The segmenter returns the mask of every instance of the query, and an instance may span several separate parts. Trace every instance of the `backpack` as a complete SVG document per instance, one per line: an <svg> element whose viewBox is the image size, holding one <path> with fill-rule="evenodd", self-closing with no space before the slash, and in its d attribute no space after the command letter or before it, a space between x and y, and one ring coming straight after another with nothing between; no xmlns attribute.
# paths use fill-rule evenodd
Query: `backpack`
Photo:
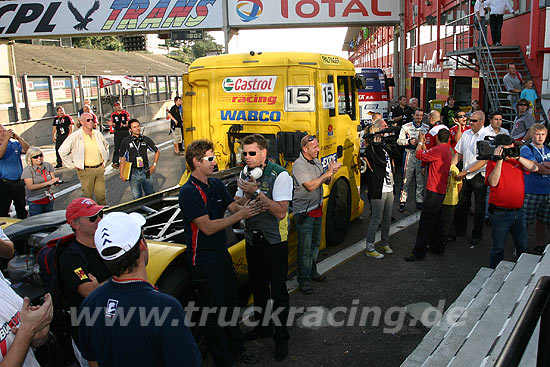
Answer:
<svg viewBox="0 0 550 367"><path fill-rule="evenodd" d="M68 248L70 248L80 256L87 265L88 262L86 256L80 247L75 242L75 234L72 233L64 237L47 242L39 251L37 255L37 262L40 268L40 276L46 292L50 293L54 307L64 308L68 307L68 299L62 295L61 281L59 278L59 268L58 264L61 253Z"/></svg>

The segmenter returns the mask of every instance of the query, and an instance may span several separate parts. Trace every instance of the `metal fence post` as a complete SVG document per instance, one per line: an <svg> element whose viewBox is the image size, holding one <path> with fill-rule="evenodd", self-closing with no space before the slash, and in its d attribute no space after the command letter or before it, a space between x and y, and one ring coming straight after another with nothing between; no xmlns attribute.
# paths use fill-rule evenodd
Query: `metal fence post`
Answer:
<svg viewBox="0 0 550 367"><path fill-rule="evenodd" d="M17 93L15 80L15 76L11 75L9 77L12 100L13 108L14 108L15 122L19 122L20 120L20 114L19 107L17 99Z"/></svg>
<svg viewBox="0 0 550 367"><path fill-rule="evenodd" d="M22 89L25 108L27 114L26 119L29 120L31 119L31 111L28 93L28 79L26 74L25 73L22 77Z"/></svg>
<svg viewBox="0 0 550 367"><path fill-rule="evenodd" d="M53 78L52 74L51 76L50 74L48 77L48 88L50 95L50 100L52 113L52 117L56 115L56 110L54 93Z"/></svg>

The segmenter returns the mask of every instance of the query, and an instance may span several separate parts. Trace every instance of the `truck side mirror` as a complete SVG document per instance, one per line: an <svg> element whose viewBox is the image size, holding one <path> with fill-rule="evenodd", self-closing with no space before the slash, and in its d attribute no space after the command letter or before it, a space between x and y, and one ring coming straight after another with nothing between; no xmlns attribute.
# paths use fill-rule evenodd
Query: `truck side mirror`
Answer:
<svg viewBox="0 0 550 367"><path fill-rule="evenodd" d="M338 145L337 148L337 158L341 158L343 155L343 147L342 145Z"/></svg>
<svg viewBox="0 0 550 367"><path fill-rule="evenodd" d="M281 132L277 133L277 147L279 154L283 154L284 160L288 162L293 162L299 157L301 150L301 139L308 134L305 132L295 131L297 132Z"/></svg>
<svg viewBox="0 0 550 367"><path fill-rule="evenodd" d="M363 83L363 80L359 78L355 77L354 80L355 85L356 89L365 89L365 87Z"/></svg>

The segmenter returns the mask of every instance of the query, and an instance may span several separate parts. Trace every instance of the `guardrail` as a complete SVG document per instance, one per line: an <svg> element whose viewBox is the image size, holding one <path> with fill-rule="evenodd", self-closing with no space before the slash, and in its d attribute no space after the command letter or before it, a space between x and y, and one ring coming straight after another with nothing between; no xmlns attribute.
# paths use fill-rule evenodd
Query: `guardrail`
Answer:
<svg viewBox="0 0 550 367"><path fill-rule="evenodd" d="M495 367L505 367L518 366L530 340L540 318L540 326L537 359L537 367L550 366L550 276L545 276L540 278L532 292L527 303L514 328L495 364Z"/></svg>

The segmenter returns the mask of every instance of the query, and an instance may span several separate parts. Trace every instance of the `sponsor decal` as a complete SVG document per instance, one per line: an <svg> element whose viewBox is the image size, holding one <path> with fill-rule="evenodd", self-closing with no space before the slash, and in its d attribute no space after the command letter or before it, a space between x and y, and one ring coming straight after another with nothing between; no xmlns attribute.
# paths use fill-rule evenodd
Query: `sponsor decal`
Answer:
<svg viewBox="0 0 550 367"><path fill-rule="evenodd" d="M329 137L334 135L333 127L332 124L329 124L328 127L328 135Z"/></svg>
<svg viewBox="0 0 550 367"><path fill-rule="evenodd" d="M118 300L110 299L107 301L107 305L105 311L105 316L108 318L112 318L115 316L118 306L119 301Z"/></svg>
<svg viewBox="0 0 550 367"><path fill-rule="evenodd" d="M281 119L281 111L263 111L247 110L249 111L241 110L221 110L221 121L249 121L272 122L279 122Z"/></svg>
<svg viewBox="0 0 550 367"><path fill-rule="evenodd" d="M236 103L244 103L248 104L255 103L264 103L268 105L272 105L276 103L277 101L277 96L265 96L253 95L250 95L246 96L235 96L231 97L231 102Z"/></svg>
<svg viewBox="0 0 550 367"><path fill-rule="evenodd" d="M321 158L321 163L323 167L324 168L328 168L329 164L332 162L337 160L337 155L338 154L334 153L327 156Z"/></svg>
<svg viewBox="0 0 550 367"><path fill-rule="evenodd" d="M326 55L321 55L321 60L322 58L323 63L330 65L340 65L341 63L341 62L340 58L336 56Z"/></svg>
<svg viewBox="0 0 550 367"><path fill-rule="evenodd" d="M226 93L244 93L248 92L267 93L273 93L275 85L277 80L277 76L246 76L244 77L228 77L224 79L222 83L222 87Z"/></svg>
<svg viewBox="0 0 550 367"><path fill-rule="evenodd" d="M262 14L263 10L263 5L261 0L237 0L236 9L237 14L243 22L249 22L254 20L258 18L258 16Z"/></svg>

